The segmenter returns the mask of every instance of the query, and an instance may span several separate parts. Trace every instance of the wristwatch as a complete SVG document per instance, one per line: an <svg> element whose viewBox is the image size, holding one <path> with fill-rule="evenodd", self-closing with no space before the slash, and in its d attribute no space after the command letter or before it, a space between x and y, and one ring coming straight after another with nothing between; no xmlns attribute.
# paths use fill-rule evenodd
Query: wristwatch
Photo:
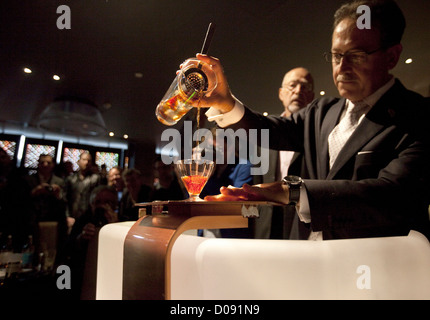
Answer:
<svg viewBox="0 0 430 320"><path fill-rule="evenodd" d="M286 176L282 179L282 183L287 185L289 188L289 204L296 204L299 202L300 194L300 189L303 182L303 181L300 176L289 175L287 176Z"/></svg>

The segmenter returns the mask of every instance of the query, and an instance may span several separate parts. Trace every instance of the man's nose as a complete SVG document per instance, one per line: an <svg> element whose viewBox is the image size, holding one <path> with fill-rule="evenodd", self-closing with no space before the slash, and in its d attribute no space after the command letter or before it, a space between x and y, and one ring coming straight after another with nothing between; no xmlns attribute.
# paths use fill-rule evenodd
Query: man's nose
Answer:
<svg viewBox="0 0 430 320"><path fill-rule="evenodd" d="M348 58L348 57L343 56L340 61L338 65L337 66L340 71L343 71L351 69L352 64L351 63Z"/></svg>
<svg viewBox="0 0 430 320"><path fill-rule="evenodd" d="M294 93L298 96L302 96L308 91L307 86L308 85L303 84L299 84L294 88L293 93Z"/></svg>
<svg viewBox="0 0 430 320"><path fill-rule="evenodd" d="M297 93L297 94L301 92L303 89L303 85L299 83L297 84L296 84L292 90L293 93Z"/></svg>

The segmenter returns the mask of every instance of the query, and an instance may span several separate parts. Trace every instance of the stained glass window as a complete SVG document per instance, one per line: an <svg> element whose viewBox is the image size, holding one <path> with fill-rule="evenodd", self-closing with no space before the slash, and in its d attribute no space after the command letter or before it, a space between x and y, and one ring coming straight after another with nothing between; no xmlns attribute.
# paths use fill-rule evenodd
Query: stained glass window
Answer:
<svg viewBox="0 0 430 320"><path fill-rule="evenodd" d="M88 152L90 151L85 149L71 148L66 148L68 147L64 148L63 157L63 162L65 162L70 161L73 165L73 170L76 171L79 169L78 163L77 163L79 159L81 154L84 152Z"/></svg>
<svg viewBox="0 0 430 320"><path fill-rule="evenodd" d="M38 166L39 158L40 154L46 154L50 155L55 158L55 155L56 147L55 147L51 145L33 144L27 144L26 150L25 157L24 167L30 169L29 174L31 174L35 172Z"/></svg>
<svg viewBox="0 0 430 320"><path fill-rule="evenodd" d="M96 152L96 157L95 162L98 166L100 169L102 164L106 164L106 170L108 171L113 167L118 166L119 162L119 155L118 153L110 152Z"/></svg>
<svg viewBox="0 0 430 320"><path fill-rule="evenodd" d="M15 141L1 140L0 141L0 146L3 150L4 149L11 159L13 159L15 154L16 148L16 143Z"/></svg>

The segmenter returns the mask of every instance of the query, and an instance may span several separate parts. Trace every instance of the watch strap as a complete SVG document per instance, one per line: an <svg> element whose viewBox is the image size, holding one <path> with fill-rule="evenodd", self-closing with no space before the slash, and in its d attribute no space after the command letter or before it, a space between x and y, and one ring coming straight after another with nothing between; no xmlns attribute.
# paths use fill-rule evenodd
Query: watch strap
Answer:
<svg viewBox="0 0 430 320"><path fill-rule="evenodd" d="M289 204L296 204L299 202L300 196L300 184L296 185L292 184L289 184Z"/></svg>

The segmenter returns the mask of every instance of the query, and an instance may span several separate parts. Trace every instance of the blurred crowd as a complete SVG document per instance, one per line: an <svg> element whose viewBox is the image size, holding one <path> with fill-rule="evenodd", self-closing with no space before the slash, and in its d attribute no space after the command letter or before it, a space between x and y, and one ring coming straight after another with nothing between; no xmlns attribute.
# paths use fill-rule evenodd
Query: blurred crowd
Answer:
<svg viewBox="0 0 430 320"><path fill-rule="evenodd" d="M147 183L148 179L136 168L113 167L107 171L105 165L99 167L93 163L92 154L83 152L77 162L78 169L73 171L73 163L67 163L57 166L53 157L47 154L40 154L37 171L31 175L16 166L5 150L0 148L0 245L1 249L0 268L0 281L2 285L7 278L12 276L11 263L13 255L20 254L21 264L16 269L17 273L28 271L32 273L37 272L53 273L58 265L68 265L72 270L72 297L77 299L94 298L94 287L86 291L82 289L85 285L85 275L88 262L88 249L97 238L98 232L102 226L108 223L124 221L136 221L139 217L139 208L134 204L159 200L181 200L186 198L187 194L179 182L172 165L165 165L158 156L153 160L153 183Z"/></svg>

